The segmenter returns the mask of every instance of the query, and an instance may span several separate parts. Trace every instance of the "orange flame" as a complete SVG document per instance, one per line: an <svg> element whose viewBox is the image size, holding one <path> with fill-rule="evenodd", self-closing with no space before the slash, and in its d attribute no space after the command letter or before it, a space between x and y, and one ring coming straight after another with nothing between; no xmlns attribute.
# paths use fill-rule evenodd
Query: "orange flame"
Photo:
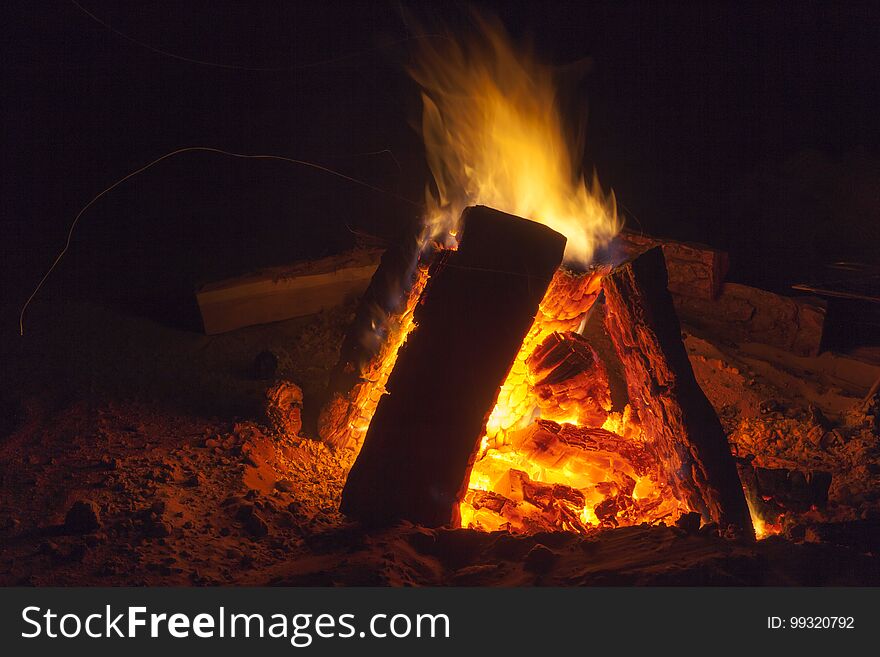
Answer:
<svg viewBox="0 0 880 657"><path fill-rule="evenodd" d="M462 209L470 205L485 205L545 224L568 237L566 263L588 265L596 249L609 242L621 229L613 193L603 194L595 174L589 187L581 172L582 148L575 146L579 141L567 135L558 103L558 93L553 72L528 53L517 52L502 26L478 18L479 37L465 45L451 39L435 40L423 49L411 73L422 88L423 109L422 128L428 162L436 187L436 195L427 192L427 217L437 241L456 234Z"/></svg>

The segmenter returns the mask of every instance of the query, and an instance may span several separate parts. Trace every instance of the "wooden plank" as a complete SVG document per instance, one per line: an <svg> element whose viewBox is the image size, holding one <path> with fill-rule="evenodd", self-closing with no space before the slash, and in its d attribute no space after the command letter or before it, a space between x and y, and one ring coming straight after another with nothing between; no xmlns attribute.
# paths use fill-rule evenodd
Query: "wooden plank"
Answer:
<svg viewBox="0 0 880 657"><path fill-rule="evenodd" d="M317 313L324 309L340 304L349 298L363 293L378 266L381 249L356 250L322 259L300 263L290 266L267 269L257 273L205 285L197 291L196 295L206 334L218 334L246 326L268 323Z"/></svg>
<svg viewBox="0 0 880 657"><path fill-rule="evenodd" d="M433 265L426 289L415 312L415 327L400 352L361 449L343 490L341 510L351 517L370 523L393 522L404 519L431 527L458 523L458 503L465 493L471 465L500 388L535 317L538 307L563 257L566 238L543 225L483 207L473 207L463 212L461 240L457 251L447 253Z"/></svg>
<svg viewBox="0 0 880 657"><path fill-rule="evenodd" d="M713 521L723 528L733 527L748 536L754 536L750 515L734 460L721 424L714 410L696 381L681 336L681 329L667 284L667 274L662 249L654 248L614 270L603 282L606 299L606 327L623 366L630 400L677 497L686 502L708 522Z"/></svg>

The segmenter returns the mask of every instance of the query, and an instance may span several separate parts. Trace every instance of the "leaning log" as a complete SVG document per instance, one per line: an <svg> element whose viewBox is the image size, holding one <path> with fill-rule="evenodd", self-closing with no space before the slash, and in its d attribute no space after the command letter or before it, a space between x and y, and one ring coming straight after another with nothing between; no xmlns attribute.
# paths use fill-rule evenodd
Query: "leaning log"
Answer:
<svg viewBox="0 0 880 657"><path fill-rule="evenodd" d="M602 281L606 298L606 327L623 366L630 399L676 496L702 515L706 522L715 522L725 528L731 526L753 537L751 519L735 463L720 421L696 380L682 340L680 326L667 285L667 273L663 253L660 248L653 248L615 270Z"/></svg>
<svg viewBox="0 0 880 657"><path fill-rule="evenodd" d="M663 250L668 272L668 287L675 297L685 296L689 298L710 300L716 298L721 292L729 267L729 258L727 253L702 244L679 242L672 240L655 238L628 231L622 231L613 242L625 255L627 260L633 258L649 249L660 246Z"/></svg>
<svg viewBox="0 0 880 657"><path fill-rule="evenodd" d="M349 474L342 496L341 510L351 517L370 522L391 522L403 519L435 527L458 522L458 503L465 491L472 461L501 386L536 315L539 304L563 256L566 238L543 225L480 206L467 209L462 217L462 232L458 251L447 252L433 264L427 286L416 309L413 330L401 348L355 464Z"/></svg>
<svg viewBox="0 0 880 657"><path fill-rule="evenodd" d="M330 373L328 385L320 404L321 410L317 422L317 432L323 441L338 449L356 448L361 444L396 358L397 352L411 327L412 314L427 279L427 266L423 257L425 241L421 225L413 225L384 252L378 267L360 301L353 320L344 336L338 361Z"/></svg>

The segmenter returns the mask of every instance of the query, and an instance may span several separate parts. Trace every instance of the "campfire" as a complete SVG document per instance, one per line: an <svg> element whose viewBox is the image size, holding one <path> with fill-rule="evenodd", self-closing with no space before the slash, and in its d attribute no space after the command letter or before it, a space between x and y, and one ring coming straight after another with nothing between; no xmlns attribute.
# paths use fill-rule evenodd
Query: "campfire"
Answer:
<svg viewBox="0 0 880 657"><path fill-rule="evenodd" d="M517 53L500 27L481 22L480 40L466 46L446 42L424 52L411 72L423 89L423 134L433 179L424 226L385 253L343 344L319 421L319 434L328 444L359 451L344 488L341 510L368 523L407 520L430 526L448 525L523 533L560 530L587 533L610 527L676 521L685 516L737 535L753 535L753 525L735 463L719 420L696 381L682 343L680 327L667 285L667 268L660 248L620 254L608 246L621 229L613 195L603 193L595 176L588 186L579 171L583 144L565 129L553 72L529 54ZM598 312L613 348L600 349L583 333L592 315ZM629 398L622 404L611 403L614 377Z"/></svg>

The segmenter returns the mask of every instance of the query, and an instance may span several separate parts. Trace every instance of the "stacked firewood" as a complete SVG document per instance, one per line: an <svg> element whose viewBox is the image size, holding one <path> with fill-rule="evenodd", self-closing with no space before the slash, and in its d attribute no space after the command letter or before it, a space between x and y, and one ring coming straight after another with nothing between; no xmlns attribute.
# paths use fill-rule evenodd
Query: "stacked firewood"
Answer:
<svg viewBox="0 0 880 657"><path fill-rule="evenodd" d="M507 433L528 423L541 401L529 381L529 366L526 361L549 336L555 333L569 334L580 328L601 291L602 276L608 272L608 267L597 267L585 272L576 272L566 267L561 267L556 272L539 306L538 313L499 393L495 407L488 421L487 430L492 445L504 445Z"/></svg>

